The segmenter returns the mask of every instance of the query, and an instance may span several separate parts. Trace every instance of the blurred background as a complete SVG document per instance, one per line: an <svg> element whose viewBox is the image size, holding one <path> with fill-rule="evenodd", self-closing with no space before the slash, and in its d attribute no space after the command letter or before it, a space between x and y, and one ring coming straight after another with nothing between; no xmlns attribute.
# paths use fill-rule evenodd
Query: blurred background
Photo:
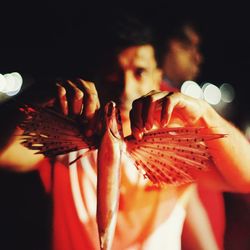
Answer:
<svg viewBox="0 0 250 250"><path fill-rule="evenodd" d="M250 41L250 35L249 28L250 18L247 7L239 4L221 3L213 4L207 2L196 4L189 1L184 3L179 2L162 4L159 0L152 3L124 3L118 8L110 4L106 5L93 1L89 4L78 1L63 2L57 1L51 1L48 3L44 2L40 4L36 2L24 4L23 2L10 2L1 8L0 22L1 38L0 42L1 50L0 73L3 74L15 71L38 77L68 77L78 75L88 78L89 71L98 58L98 53L93 57L92 48L97 51L103 45L102 36L106 38L101 25L108 24L110 14L118 9L125 9L135 13L154 23L157 18L166 16L166 21L172 17L188 17L198 24L202 38L202 51L204 58L200 77L197 82L201 87L206 83L211 83L220 88L224 83L229 84L229 91L233 91L231 98L232 103L223 108L226 115L246 131L250 123L248 108L250 106L248 97L249 89ZM164 21L156 23L164 28ZM216 108L221 109L224 103L220 103ZM226 111L230 105L230 112Z"/></svg>
<svg viewBox="0 0 250 250"><path fill-rule="evenodd" d="M1 6L0 23L0 74L4 75L13 72L18 72L23 78L23 83L21 91L30 84L43 85L58 78L82 77L88 80L92 80L93 74L92 70L98 59L98 50L103 46L105 35L101 26L110 23L109 15L117 9L125 9L138 15L155 24L164 26L164 20L160 24L158 17L175 18L189 17L198 25L201 33L202 41L201 49L204 59L200 75L196 82L204 95L206 86L208 86L211 103L217 111L234 123L250 138L250 82L249 78L250 54L250 20L249 9L239 3L230 4L202 2L197 5L189 1L162 4L160 1L156 0L151 3L135 3L127 2L115 7L114 5L96 2L86 3L75 1L64 2L58 1L25 3L24 1L10 2ZM38 176L34 173L17 175L0 171L0 196L3 201L0 211L2 225L0 229L0 248L7 249L46 249L46 245L49 241L49 233L46 229L49 224L48 213L49 205L49 198L44 193ZM243 220L245 224L234 231L230 231L226 239L228 249L250 249L250 235L247 229L250 225L250 199L239 208L233 207L236 198L225 193L225 200L227 205L228 225L234 220ZM249 248L232 248L234 243L232 238L240 230L247 230L244 234L247 239ZM2 93L0 84L0 109L3 109L5 102L14 95L15 91L8 95ZM8 117L0 117L1 121ZM94 48L95 55L91 54ZM16 243L11 242L14 238ZM17 244L21 248L16 248ZM32 182L32 191L30 188ZM40 248L36 247L40 244Z"/></svg>

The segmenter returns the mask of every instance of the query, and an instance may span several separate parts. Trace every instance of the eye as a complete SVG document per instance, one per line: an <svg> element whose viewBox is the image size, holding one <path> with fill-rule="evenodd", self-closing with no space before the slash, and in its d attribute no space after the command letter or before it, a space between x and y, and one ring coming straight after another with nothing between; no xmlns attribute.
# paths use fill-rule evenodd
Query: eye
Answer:
<svg viewBox="0 0 250 250"><path fill-rule="evenodd" d="M144 76L147 71L145 68L143 68L139 67L141 68L136 68L134 73L136 78L140 78Z"/></svg>

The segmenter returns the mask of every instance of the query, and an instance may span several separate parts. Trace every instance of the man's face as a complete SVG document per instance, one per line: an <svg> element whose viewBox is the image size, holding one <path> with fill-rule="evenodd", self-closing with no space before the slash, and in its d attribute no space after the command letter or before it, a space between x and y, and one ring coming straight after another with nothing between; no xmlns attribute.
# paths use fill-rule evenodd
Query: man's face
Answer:
<svg viewBox="0 0 250 250"><path fill-rule="evenodd" d="M163 70L168 78L177 85L179 85L187 80L192 80L196 79L200 71L200 66L203 60L202 56L200 52L200 39L199 35L192 30L187 28L186 31L187 41L182 41L175 39L171 40L169 46L169 52L165 58L165 62L163 66Z"/></svg>
<svg viewBox="0 0 250 250"><path fill-rule="evenodd" d="M132 102L136 99L147 93L152 90L159 89L160 82L161 78L161 73L157 66L154 53L154 48L150 45L144 45L142 46L135 46L129 47L120 52L117 56L117 60L116 64L114 68L110 73L105 76L104 86L109 96L109 99L112 99L116 101L120 107L122 118L126 120L129 116L129 112L132 106Z"/></svg>

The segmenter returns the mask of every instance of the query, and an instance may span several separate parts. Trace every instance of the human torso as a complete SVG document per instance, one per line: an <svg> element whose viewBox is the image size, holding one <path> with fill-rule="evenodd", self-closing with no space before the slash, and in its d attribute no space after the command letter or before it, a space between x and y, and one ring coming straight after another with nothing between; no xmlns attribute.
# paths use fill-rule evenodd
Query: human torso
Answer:
<svg viewBox="0 0 250 250"><path fill-rule="evenodd" d="M156 249L180 249L180 240L183 222L185 217L186 187L179 188L173 187L155 187L137 171L128 158L123 157L122 163L120 196L118 217L114 241L112 250ZM53 190L54 200L54 249L70 249L74 250L89 249L99 249L98 231L96 221L96 152L92 152L68 167L64 167L68 164L58 164L54 166ZM68 161L74 160L77 156L77 153L70 153Z"/></svg>

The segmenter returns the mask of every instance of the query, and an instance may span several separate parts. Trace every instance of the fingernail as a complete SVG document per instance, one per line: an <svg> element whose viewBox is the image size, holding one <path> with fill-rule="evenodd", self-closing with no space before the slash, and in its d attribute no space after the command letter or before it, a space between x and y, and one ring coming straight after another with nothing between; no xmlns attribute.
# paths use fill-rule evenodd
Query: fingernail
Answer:
<svg viewBox="0 0 250 250"><path fill-rule="evenodd" d="M151 129L152 128L152 124L151 123L147 123L145 126L145 127L147 131Z"/></svg>
<svg viewBox="0 0 250 250"><path fill-rule="evenodd" d="M140 133L139 134L139 139L140 141L143 137L144 133L142 132Z"/></svg>
<svg viewBox="0 0 250 250"><path fill-rule="evenodd" d="M143 131L142 133L139 129L134 129L133 132L133 136L134 136L136 140L141 140L143 135Z"/></svg>
<svg viewBox="0 0 250 250"><path fill-rule="evenodd" d="M139 132L136 136L137 141L138 140L141 140L143 136L144 133L143 132Z"/></svg>

